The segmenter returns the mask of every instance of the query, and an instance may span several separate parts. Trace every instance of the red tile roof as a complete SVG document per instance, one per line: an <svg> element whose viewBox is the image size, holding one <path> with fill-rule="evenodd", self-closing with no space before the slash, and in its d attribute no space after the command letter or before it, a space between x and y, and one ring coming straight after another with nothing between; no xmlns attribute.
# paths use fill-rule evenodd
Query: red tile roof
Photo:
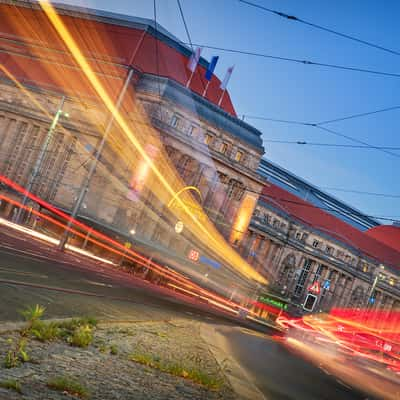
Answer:
<svg viewBox="0 0 400 400"><path fill-rule="evenodd" d="M400 252L400 227L396 226L385 225L381 225L370 229L366 232L367 235L387 245Z"/></svg>
<svg viewBox="0 0 400 400"><path fill-rule="evenodd" d="M318 230L358 250L377 261L400 270L400 252L377 240L370 235L355 228L349 224L292 194L285 190L269 182L269 186L265 186L262 193L262 200L278 208L301 222Z"/></svg>
<svg viewBox="0 0 400 400"><path fill-rule="evenodd" d="M0 39L7 39L8 43L1 41L3 47L14 52L13 56L1 55L1 62L22 81L29 82L45 87L62 88L67 92L78 93L94 94L83 76L79 71L61 66L56 63L76 65L71 56L58 52L66 49L52 26L42 11L38 9L7 4L0 4L0 24L1 28ZM143 29L119 25L118 21L102 22L77 16L61 15L62 19L79 45L84 54L93 58L91 65L96 71L117 76L123 78L126 74L126 69L98 62L100 60L127 65L143 33ZM147 33L145 38L140 46L132 64L136 68L145 73L160 75L171 79L185 86L191 72L187 69L188 57L178 50L179 46L170 44ZM33 42L42 46L29 49L29 53L53 61L48 63L16 55L14 51L28 53L26 47L10 42L10 38L27 42ZM216 105L223 91L219 88L220 80L214 75L210 84L205 98ZM205 80L201 78L205 72L205 68L199 65L190 85L190 89L201 96L204 89ZM226 92L222 101L221 108L230 114L237 116L228 92ZM117 90L120 79L102 79L106 86L115 86L112 90Z"/></svg>

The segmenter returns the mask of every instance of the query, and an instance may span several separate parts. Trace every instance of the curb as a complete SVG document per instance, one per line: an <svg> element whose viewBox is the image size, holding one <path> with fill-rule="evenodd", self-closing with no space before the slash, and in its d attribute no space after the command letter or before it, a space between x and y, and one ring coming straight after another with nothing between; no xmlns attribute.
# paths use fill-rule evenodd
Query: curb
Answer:
<svg viewBox="0 0 400 400"><path fill-rule="evenodd" d="M207 344L210 350L220 367L239 399L244 400L268 400L252 381L247 372L239 365L237 361L233 359L228 350L230 346L225 338L221 334L217 333L213 325L208 325L204 323L200 323L200 336Z"/></svg>
<svg viewBox="0 0 400 400"><path fill-rule="evenodd" d="M116 325L121 324L148 324L157 323L164 322L162 323L172 324L179 323L187 320L183 319L176 318L174 319L168 319L146 320L98 320L97 325L99 327L107 327ZM12 332L18 331L25 327L27 322L25 321L18 321L16 322L12 321L8 322L4 322L0 321L0 335ZM41 322L48 323L55 322L57 323L68 322L74 319L78 319L81 317L77 316L78 317L58 318L40 319Z"/></svg>

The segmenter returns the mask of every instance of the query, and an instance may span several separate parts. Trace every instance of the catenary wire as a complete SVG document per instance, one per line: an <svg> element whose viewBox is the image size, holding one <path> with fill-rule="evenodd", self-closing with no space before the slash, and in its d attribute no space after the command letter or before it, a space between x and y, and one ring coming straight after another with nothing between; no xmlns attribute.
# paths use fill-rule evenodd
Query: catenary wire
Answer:
<svg viewBox="0 0 400 400"><path fill-rule="evenodd" d="M388 72L369 69L368 68L354 67L342 65L326 63L312 61L310 60L304 60L295 58L285 57L268 54L242 50L235 49L209 45L205 44L193 43L194 46L215 50L251 56L282 61L290 62L299 64L316 66L349 71L365 73L381 76L392 77L400 78L400 74ZM182 42L184 44L188 45L188 43Z"/></svg>
<svg viewBox="0 0 400 400"><path fill-rule="evenodd" d="M189 43L190 46L193 53L194 53L194 48L191 37L186 20L184 15L182 6L180 0L177 0L177 2L179 10L184 26ZM197 73L200 78L200 81L203 87L203 90L205 90L206 84L204 81L203 77L199 69L196 68L196 75Z"/></svg>
<svg viewBox="0 0 400 400"><path fill-rule="evenodd" d="M312 127L329 133L333 135L341 137L353 142L363 145L375 150L380 151L400 159L400 154L395 153L379 146L374 146L367 142L357 139L353 137L325 127L321 126L317 123L310 123L298 121L283 120L264 117L256 117L252 116L253 119L257 119L290 124L294 124Z"/></svg>
<svg viewBox="0 0 400 400"><path fill-rule="evenodd" d="M347 189L332 187L320 187L320 189L327 190L337 191L349 193L353 193L365 195L375 196L387 198L400 198L400 195L390 194L372 192Z"/></svg>
<svg viewBox="0 0 400 400"><path fill-rule="evenodd" d="M400 146L397 147L393 146L377 146L373 147L365 145L338 144L314 142L300 141L276 140L270 139L263 139L264 142L272 143L285 144L305 145L310 146L332 147L336 147L354 149L364 149L373 150L377 148L381 149L390 150L400 150Z"/></svg>
<svg viewBox="0 0 400 400"><path fill-rule="evenodd" d="M367 112L353 114L346 116L314 123L309 122L292 120L278 119L265 116L260 116L248 114L243 114L242 117L243 121L246 117L247 119L262 120L292 124L307 125L311 126L318 125L322 125L353 119L386 112L400 109L400 105L395 105L397 106L388 107Z"/></svg>
<svg viewBox="0 0 400 400"><path fill-rule="evenodd" d="M312 27L335 35L358 43L374 48L396 55L400 55L400 52L365 40L361 39L357 37L340 32L302 19L295 16L291 15L275 10L266 7L246 0L238 0L239 2L247 5L276 15L286 19L292 21L298 22Z"/></svg>

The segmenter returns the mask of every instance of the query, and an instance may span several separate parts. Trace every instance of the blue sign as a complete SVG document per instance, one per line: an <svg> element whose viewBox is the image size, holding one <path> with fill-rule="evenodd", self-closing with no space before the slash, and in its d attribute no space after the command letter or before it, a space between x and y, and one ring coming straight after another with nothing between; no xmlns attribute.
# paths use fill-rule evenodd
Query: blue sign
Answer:
<svg viewBox="0 0 400 400"><path fill-rule="evenodd" d="M324 289L328 290L330 287L330 283L331 283L329 279L326 279L323 284L323 289Z"/></svg>
<svg viewBox="0 0 400 400"><path fill-rule="evenodd" d="M374 297L370 297L369 299L369 303L372 304L376 303L375 302L375 298Z"/></svg>
<svg viewBox="0 0 400 400"><path fill-rule="evenodd" d="M208 258L204 256L200 256L199 261L205 264L207 264L216 269L219 269L221 266L221 264L214 260Z"/></svg>

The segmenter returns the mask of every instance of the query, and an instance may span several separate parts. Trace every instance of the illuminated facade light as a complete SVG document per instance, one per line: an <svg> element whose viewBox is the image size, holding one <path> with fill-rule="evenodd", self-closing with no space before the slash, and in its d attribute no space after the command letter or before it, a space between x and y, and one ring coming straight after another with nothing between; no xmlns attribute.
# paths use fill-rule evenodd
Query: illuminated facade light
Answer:
<svg viewBox="0 0 400 400"><path fill-rule="evenodd" d="M246 193L243 198L242 202L238 210L234 223L232 227L230 238L230 242L236 245L241 241L248 227L255 207L257 202L257 198L256 194L252 193Z"/></svg>

